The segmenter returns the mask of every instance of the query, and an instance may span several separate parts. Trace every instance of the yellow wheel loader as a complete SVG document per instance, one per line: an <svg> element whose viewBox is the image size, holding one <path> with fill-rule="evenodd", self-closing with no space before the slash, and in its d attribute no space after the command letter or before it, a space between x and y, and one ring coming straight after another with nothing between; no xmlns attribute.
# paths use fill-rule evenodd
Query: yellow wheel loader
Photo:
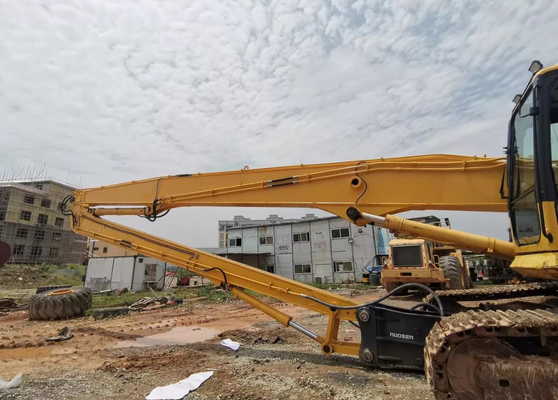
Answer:
<svg viewBox="0 0 558 400"><path fill-rule="evenodd" d="M396 239L391 240L388 245L388 256L382 272L381 283L389 292L406 283L419 283L435 289L469 289L472 285L469 270L464 261L460 250L450 246L411 236L403 232L392 231ZM409 220L441 227L443 222L435 216L426 216L428 217L410 218ZM396 294L403 295L407 294L408 290L399 290ZM452 229L448 218L444 221L448 229Z"/></svg>

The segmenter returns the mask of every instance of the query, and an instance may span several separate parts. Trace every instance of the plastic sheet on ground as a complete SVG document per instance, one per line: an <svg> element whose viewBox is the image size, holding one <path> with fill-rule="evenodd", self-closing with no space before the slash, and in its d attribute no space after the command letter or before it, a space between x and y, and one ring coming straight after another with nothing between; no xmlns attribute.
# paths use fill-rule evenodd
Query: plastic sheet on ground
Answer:
<svg viewBox="0 0 558 400"><path fill-rule="evenodd" d="M208 371L192 374L187 378L174 384L155 388L151 392L146 398L146 400L176 400L181 399L189 393L199 388L203 382L210 378L213 374L213 371Z"/></svg>
<svg viewBox="0 0 558 400"><path fill-rule="evenodd" d="M221 340L220 345L227 347L235 351L236 351L239 349L240 345L240 343L235 342L230 339L223 339L225 340Z"/></svg>
<svg viewBox="0 0 558 400"><path fill-rule="evenodd" d="M20 385L22 380L22 373L20 373L14 377L11 381L5 381L0 378L0 390L7 390L16 387Z"/></svg>

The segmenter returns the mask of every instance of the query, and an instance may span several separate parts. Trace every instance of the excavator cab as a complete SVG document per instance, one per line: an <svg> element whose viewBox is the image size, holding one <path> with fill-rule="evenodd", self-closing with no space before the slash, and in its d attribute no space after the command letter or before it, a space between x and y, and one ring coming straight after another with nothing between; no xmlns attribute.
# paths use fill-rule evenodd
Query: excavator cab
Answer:
<svg viewBox="0 0 558 400"><path fill-rule="evenodd" d="M518 254L511 267L524 276L547 279L558 278L558 237L556 175L555 171L558 166L558 67L542 68L541 62L535 61L530 66L533 77L523 93L513 98L516 103L510 120L507 151L507 183L508 189L507 198L512 237L517 247ZM539 254L533 258L533 253Z"/></svg>

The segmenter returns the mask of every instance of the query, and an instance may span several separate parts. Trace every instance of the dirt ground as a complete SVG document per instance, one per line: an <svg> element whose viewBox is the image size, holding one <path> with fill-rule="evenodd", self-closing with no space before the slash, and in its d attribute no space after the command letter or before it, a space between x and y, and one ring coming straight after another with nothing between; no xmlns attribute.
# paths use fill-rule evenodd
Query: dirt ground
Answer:
<svg viewBox="0 0 558 400"><path fill-rule="evenodd" d="M142 399L154 388L173 383L186 378L191 373L213 370L215 374L195 392L190 393L186 398L199 400L324 399L434 399L427 387L424 375L416 373L395 373L366 368L354 357L339 355L323 356L316 342L292 329L283 327L259 311L238 300L221 303L199 303L141 312L106 320L95 320L89 317L68 321L28 321L26 312L16 312L0 317L0 377L9 380L22 371L23 379L21 387L0 393L0 399ZM327 318L305 309L276 302L275 307L293 316L294 320L323 336L327 325ZM68 341L57 343L43 342L45 337L53 336L67 325L76 337ZM340 337L346 340L359 340L359 332L351 324L341 324ZM382 291L356 292L344 293L362 301L381 296ZM237 353L218 344L222 338L230 338L243 344ZM416 299L395 300L401 306L411 306Z"/></svg>

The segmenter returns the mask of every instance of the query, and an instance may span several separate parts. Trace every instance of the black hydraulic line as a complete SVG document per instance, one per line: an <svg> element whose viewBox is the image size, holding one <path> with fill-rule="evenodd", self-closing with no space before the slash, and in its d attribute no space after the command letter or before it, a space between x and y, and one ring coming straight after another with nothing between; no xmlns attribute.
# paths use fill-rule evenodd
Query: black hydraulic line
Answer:
<svg viewBox="0 0 558 400"><path fill-rule="evenodd" d="M206 269L202 269L203 272L209 272L215 270L219 270L222 274L224 278L224 286L226 291L229 291L227 277L224 271L220 268L216 267L211 267L213 268Z"/></svg>
<svg viewBox="0 0 558 400"><path fill-rule="evenodd" d="M357 169L359 165L363 163L367 163L364 161L360 161L355 168L355 175L363 181L365 186L364 189L364 190L360 196L359 196L355 202L354 208L355 207L357 207L359 201L366 193L368 189L368 186L366 180L365 180L357 173L356 172L356 167Z"/></svg>
<svg viewBox="0 0 558 400"><path fill-rule="evenodd" d="M265 181L269 183L273 183L282 182L288 180L294 180L299 178L299 176L291 176L293 177L289 177L276 179Z"/></svg>
<svg viewBox="0 0 558 400"><path fill-rule="evenodd" d="M438 311L441 317L443 317L443 306L439 298L432 289L424 285L416 283L410 283L399 286L387 294L380 298L371 302L365 303L360 305L350 306L340 306L332 304L327 303L319 299L301 293L301 297L307 298L328 307L333 311L338 309L343 310L348 310L355 309L366 306L374 305L379 303L385 300L403 289L416 288L425 290L431 294L436 301L438 305Z"/></svg>
<svg viewBox="0 0 558 400"><path fill-rule="evenodd" d="M436 306L432 304L426 303L421 302L411 307L410 310L413 310L423 307L424 309L429 308L433 309L435 311L440 314L440 310Z"/></svg>
<svg viewBox="0 0 558 400"><path fill-rule="evenodd" d="M280 183L268 184L267 186L268 188L284 186L292 184L296 184L300 182L297 180L293 181L284 183Z"/></svg>
<svg viewBox="0 0 558 400"><path fill-rule="evenodd" d="M352 321L348 321L350 324L360 329L360 326Z"/></svg>

